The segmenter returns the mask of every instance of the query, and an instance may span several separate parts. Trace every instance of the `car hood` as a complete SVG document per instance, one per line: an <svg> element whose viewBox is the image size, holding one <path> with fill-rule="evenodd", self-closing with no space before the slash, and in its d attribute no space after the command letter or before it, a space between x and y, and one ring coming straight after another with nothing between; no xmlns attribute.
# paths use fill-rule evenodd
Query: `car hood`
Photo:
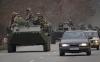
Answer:
<svg viewBox="0 0 100 62"><path fill-rule="evenodd" d="M86 39L63 39L62 38L61 43L87 43L89 41Z"/></svg>

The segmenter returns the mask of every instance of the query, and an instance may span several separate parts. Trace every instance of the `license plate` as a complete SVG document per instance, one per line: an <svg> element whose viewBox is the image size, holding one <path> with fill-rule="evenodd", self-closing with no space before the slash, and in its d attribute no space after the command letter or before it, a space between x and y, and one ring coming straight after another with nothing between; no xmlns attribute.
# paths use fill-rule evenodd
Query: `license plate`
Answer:
<svg viewBox="0 0 100 62"><path fill-rule="evenodd" d="M79 50L79 48L70 48L70 50Z"/></svg>

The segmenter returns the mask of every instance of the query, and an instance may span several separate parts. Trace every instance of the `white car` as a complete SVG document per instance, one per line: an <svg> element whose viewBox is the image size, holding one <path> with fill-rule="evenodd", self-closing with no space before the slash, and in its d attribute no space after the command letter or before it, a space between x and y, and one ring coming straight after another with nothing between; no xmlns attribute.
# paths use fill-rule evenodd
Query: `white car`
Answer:
<svg viewBox="0 0 100 62"><path fill-rule="evenodd" d="M99 50L100 43L100 39L98 35L98 32L96 31L89 30L87 31L83 31L87 37L87 39L88 37L91 43L91 48L97 48L95 49Z"/></svg>

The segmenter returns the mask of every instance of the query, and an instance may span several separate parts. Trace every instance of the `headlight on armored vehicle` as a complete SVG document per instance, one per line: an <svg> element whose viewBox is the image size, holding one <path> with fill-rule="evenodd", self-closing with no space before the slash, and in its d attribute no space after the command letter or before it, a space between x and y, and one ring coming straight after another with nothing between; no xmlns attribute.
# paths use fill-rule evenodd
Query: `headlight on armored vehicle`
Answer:
<svg viewBox="0 0 100 62"><path fill-rule="evenodd" d="M85 43L83 43L78 46L87 46L89 44Z"/></svg>
<svg viewBox="0 0 100 62"><path fill-rule="evenodd" d="M62 47L66 47L70 45L68 44L62 44Z"/></svg>

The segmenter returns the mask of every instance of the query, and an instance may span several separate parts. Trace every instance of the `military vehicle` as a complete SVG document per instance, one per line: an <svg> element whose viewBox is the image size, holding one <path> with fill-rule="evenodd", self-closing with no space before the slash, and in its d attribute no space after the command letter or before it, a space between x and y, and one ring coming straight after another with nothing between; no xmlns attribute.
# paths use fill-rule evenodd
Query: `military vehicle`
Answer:
<svg viewBox="0 0 100 62"><path fill-rule="evenodd" d="M50 39L47 32L45 32L42 30L40 25L33 25L33 24L29 22L25 22L23 23L17 24L16 26L12 26L9 28L8 41L8 53L15 52L16 52L16 46L23 46L38 45L43 45L43 51L48 52L46 51L50 51Z"/></svg>
<svg viewBox="0 0 100 62"><path fill-rule="evenodd" d="M63 32L52 32L51 35L51 43L54 44L56 43L56 40L60 40L60 39L62 36Z"/></svg>
<svg viewBox="0 0 100 62"><path fill-rule="evenodd" d="M58 27L56 31L51 33L51 43L54 44L56 43L56 40L60 40L60 39L65 31L71 30L71 27L69 27L67 22L63 23L60 23L58 26Z"/></svg>

